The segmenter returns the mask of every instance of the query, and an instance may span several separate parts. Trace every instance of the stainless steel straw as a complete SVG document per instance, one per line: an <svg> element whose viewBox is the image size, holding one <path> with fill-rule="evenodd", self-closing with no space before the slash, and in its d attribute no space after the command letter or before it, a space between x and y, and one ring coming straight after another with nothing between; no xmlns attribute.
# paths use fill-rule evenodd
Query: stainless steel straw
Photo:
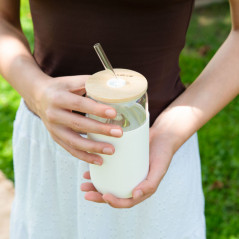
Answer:
<svg viewBox="0 0 239 239"><path fill-rule="evenodd" d="M117 77L110 62L109 61L100 43L96 43L94 46L94 48L103 65L106 70L110 70L114 75L116 78L117 80Z"/></svg>

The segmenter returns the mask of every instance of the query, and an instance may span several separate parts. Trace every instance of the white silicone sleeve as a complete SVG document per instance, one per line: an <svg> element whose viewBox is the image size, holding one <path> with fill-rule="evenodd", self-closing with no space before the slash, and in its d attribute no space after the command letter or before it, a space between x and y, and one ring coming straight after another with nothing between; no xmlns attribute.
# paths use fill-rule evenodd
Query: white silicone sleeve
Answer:
<svg viewBox="0 0 239 239"><path fill-rule="evenodd" d="M92 164L89 165L90 173L92 182L98 191L103 194L110 193L120 198L128 198L132 197L132 191L139 183L145 179L148 173L149 165L149 114L147 114L146 120L144 124L138 128L128 132L124 132L123 136L119 138L112 137L99 134L88 133L88 138L97 141L105 142L113 144L115 148L115 152L113 155L109 155L99 154L103 157L104 163L100 166Z"/></svg>

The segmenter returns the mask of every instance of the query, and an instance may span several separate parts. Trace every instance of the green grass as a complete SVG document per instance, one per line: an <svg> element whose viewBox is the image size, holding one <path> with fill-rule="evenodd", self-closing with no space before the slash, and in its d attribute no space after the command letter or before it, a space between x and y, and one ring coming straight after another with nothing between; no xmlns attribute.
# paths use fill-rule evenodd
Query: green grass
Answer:
<svg viewBox="0 0 239 239"><path fill-rule="evenodd" d="M239 97L238 97L201 129L199 131L199 139L202 167L203 185L206 201L207 234L209 239L239 239L239 146ZM220 4L214 4L207 7L198 9L194 12L187 36L187 44L181 55L180 62L182 70L181 74L184 84L190 84L200 73L225 39L230 31L230 18L229 5L227 2Z"/></svg>
<svg viewBox="0 0 239 239"><path fill-rule="evenodd" d="M17 109L20 101L20 97L14 89L3 79L0 74L0 128L1 132L0 137L0 169L4 172L6 176L12 180L14 180L13 166L12 159L12 136L13 122L15 115ZM28 1L24 0L21 7L21 21L23 28L25 34L29 42L32 50L33 48L33 44L34 40L33 35L33 29L31 17L29 9Z"/></svg>
<svg viewBox="0 0 239 239"><path fill-rule="evenodd" d="M202 167L203 184L206 201L207 234L209 239L239 239L239 146L239 99L238 97L199 131L199 139ZM199 74L225 39L230 30L230 16L228 3L212 4L207 7L194 10L192 19L187 36L187 44L180 57L181 73L182 79L185 84L190 84ZM19 102L20 98L18 94L0 77L0 127L1 131L0 138L0 168L9 179L14 180L12 161L12 150L11 145L12 129L12 125ZM33 50L33 39L32 24L28 4L26 0L22 0L21 19L24 31L30 43Z"/></svg>

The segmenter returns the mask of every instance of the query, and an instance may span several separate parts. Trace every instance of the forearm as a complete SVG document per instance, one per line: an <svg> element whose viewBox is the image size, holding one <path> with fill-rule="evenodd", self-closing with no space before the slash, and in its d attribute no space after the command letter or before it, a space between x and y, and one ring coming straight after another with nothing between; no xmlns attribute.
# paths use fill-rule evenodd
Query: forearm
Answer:
<svg viewBox="0 0 239 239"><path fill-rule="evenodd" d="M197 79L173 102L167 108L157 119L153 125L154 131L160 134L165 141L170 141L173 147L173 152L175 152L186 140L224 107L234 98L238 95L239 91L239 32L234 30L230 34L224 43Z"/></svg>
<svg viewBox="0 0 239 239"><path fill-rule="evenodd" d="M37 98L37 94L44 83L49 77L41 71L31 54L29 46L27 41L24 35L21 30L13 25L3 18L0 18L0 73L18 92L34 109L34 102Z"/></svg>

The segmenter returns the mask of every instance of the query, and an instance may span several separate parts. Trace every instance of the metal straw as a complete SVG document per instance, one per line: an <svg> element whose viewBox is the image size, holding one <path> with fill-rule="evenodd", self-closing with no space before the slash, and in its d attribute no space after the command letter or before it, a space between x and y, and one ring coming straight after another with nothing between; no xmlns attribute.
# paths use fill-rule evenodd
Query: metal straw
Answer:
<svg viewBox="0 0 239 239"><path fill-rule="evenodd" d="M109 61L100 43L96 43L94 46L94 48L103 65L106 70L110 70L114 75L116 78L117 80L117 77L110 62Z"/></svg>

